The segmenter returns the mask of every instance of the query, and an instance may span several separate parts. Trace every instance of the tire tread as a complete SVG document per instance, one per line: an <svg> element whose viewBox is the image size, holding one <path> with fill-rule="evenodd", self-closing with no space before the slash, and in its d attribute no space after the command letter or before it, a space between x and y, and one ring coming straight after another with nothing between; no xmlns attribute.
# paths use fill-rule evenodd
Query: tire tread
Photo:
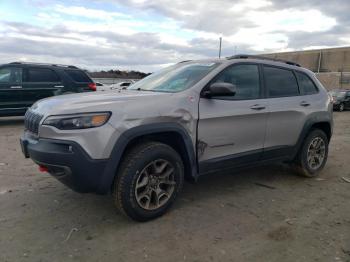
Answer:
<svg viewBox="0 0 350 262"><path fill-rule="evenodd" d="M177 152L171 147L165 144L159 142L151 141L146 141L148 142L143 142L137 145L126 151L121 163L119 170L118 168L117 176L114 187L114 193L115 205L120 212L126 216L130 217L135 220L140 221L146 221L150 219L146 218L141 218L140 216L136 215L131 212L127 212L127 208L123 202L123 195L125 195L125 191L129 187L126 185L126 181L129 177L130 170L135 166L137 162L142 160L142 158L150 152L154 150L158 147L166 147L170 150L177 154ZM132 192L129 196L130 198L129 203L133 203L133 197ZM182 180L181 185L182 187Z"/></svg>

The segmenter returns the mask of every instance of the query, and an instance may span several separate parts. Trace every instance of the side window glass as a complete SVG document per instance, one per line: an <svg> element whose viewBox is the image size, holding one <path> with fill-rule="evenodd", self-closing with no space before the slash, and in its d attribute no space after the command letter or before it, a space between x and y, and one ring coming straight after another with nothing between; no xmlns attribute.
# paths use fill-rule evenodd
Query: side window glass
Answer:
<svg viewBox="0 0 350 262"><path fill-rule="evenodd" d="M264 66L265 83L268 90L269 97L282 97L297 96L299 95L299 91L296 79L292 71L284 69L267 66Z"/></svg>
<svg viewBox="0 0 350 262"><path fill-rule="evenodd" d="M234 65L228 68L221 72L215 80L215 82L224 82L234 84L236 87L236 94L231 97L224 97L224 99L241 100L256 99L260 97L260 89L259 72L258 65L242 64L240 65Z"/></svg>
<svg viewBox="0 0 350 262"><path fill-rule="evenodd" d="M26 82L60 82L60 78L59 77L53 70L44 68L29 68L28 70L27 68L26 74L24 80Z"/></svg>
<svg viewBox="0 0 350 262"><path fill-rule="evenodd" d="M303 73L295 71L296 74L298 79L299 86L301 90L302 94L307 95L315 94L318 93L318 90L316 86L312 80L306 75Z"/></svg>
<svg viewBox="0 0 350 262"><path fill-rule="evenodd" d="M1 69L0 70L0 83L8 83L10 82L11 72L11 68L3 68Z"/></svg>
<svg viewBox="0 0 350 262"><path fill-rule="evenodd" d="M11 77L11 82L13 83L20 84L22 81L22 69L20 68L12 68Z"/></svg>
<svg viewBox="0 0 350 262"><path fill-rule="evenodd" d="M22 81L22 70L21 68L9 67L8 68L4 68L0 69L0 83L13 83L20 84Z"/></svg>

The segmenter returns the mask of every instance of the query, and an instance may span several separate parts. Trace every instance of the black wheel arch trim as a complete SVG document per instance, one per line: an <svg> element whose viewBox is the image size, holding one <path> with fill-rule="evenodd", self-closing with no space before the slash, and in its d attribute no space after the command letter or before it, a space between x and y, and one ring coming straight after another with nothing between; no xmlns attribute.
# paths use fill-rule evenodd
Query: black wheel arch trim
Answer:
<svg viewBox="0 0 350 262"><path fill-rule="evenodd" d="M328 134L327 135L330 141L332 135L333 127L333 120L332 115L331 113L327 114L323 112L314 112L316 113L312 113L306 121L300 134L296 145L294 146L293 155L293 159L295 158L301 147L306 137L309 133L313 126L320 124L328 124L330 129L330 133Z"/></svg>
<svg viewBox="0 0 350 262"><path fill-rule="evenodd" d="M101 193L105 193L109 191L115 178L119 166L126 148L133 139L147 135L154 135L158 133L169 132L175 132L180 135L183 140L186 150L187 158L191 167L191 172L190 176L195 180L197 179L198 175L198 171L196 159L195 150L192 140L185 128L179 124L175 123L157 123L155 124L147 124L131 128L121 134L117 140L113 148L109 159L100 181L100 184L97 191Z"/></svg>

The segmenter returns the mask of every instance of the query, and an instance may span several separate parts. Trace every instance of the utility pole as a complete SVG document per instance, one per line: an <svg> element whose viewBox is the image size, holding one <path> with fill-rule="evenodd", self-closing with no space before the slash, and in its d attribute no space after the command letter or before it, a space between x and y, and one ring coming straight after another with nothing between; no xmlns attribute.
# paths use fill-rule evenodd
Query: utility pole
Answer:
<svg viewBox="0 0 350 262"><path fill-rule="evenodd" d="M219 60L221 58L221 54L222 44L222 37L220 37L219 42Z"/></svg>
<svg viewBox="0 0 350 262"><path fill-rule="evenodd" d="M319 53L318 66L318 70L317 70L319 74L320 72L322 57L322 51L321 49Z"/></svg>

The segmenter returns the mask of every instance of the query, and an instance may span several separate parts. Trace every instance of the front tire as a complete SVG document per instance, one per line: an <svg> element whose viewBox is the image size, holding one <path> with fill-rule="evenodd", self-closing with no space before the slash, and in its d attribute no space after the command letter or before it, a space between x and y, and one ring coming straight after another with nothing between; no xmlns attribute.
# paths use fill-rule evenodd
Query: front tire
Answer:
<svg viewBox="0 0 350 262"><path fill-rule="evenodd" d="M114 190L115 194L115 203L118 209L127 216L137 221L147 221L163 215L173 203L181 190L183 185L184 175L184 168L180 155L172 148L165 144L157 142L145 142L134 147L127 152L121 164L117 177Z"/></svg>
<svg viewBox="0 0 350 262"><path fill-rule="evenodd" d="M343 112L345 108L344 103L341 103L339 106L339 112Z"/></svg>
<svg viewBox="0 0 350 262"><path fill-rule="evenodd" d="M302 146L296 158L295 163L295 167L297 172L301 175L307 177L313 177L317 176L324 167L326 163L328 155L328 145L329 141L326 135L322 130L318 129L313 129L307 136L304 141Z"/></svg>

